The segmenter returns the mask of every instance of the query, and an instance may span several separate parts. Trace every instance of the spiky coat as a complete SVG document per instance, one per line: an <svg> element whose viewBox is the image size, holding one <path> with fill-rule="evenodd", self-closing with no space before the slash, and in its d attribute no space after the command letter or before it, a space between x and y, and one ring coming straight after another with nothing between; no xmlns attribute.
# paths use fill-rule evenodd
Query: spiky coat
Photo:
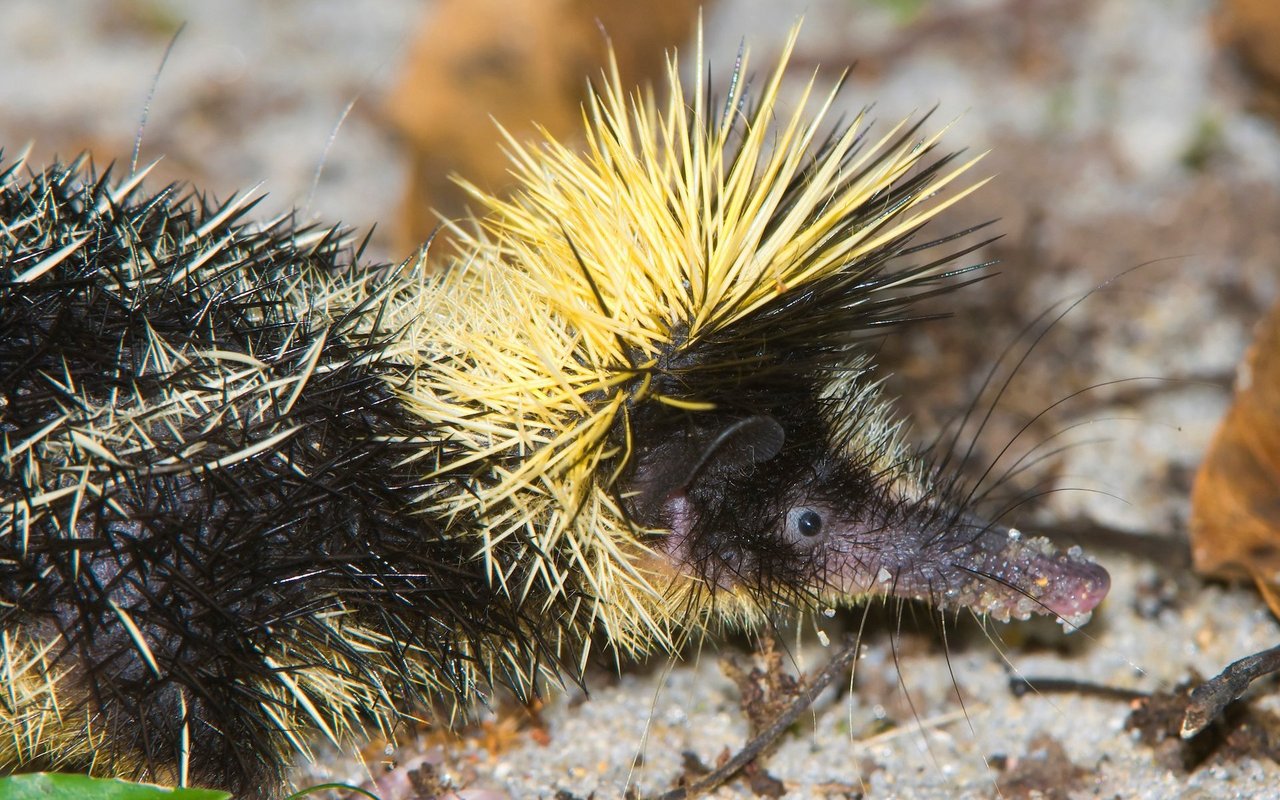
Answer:
<svg viewBox="0 0 1280 800"><path fill-rule="evenodd" d="M281 785L283 751L305 748L309 728L339 739L372 718L389 727L396 709L427 693L475 701L477 674L511 671L506 683L525 688L540 657L538 629L506 594L486 580L471 543L441 536L439 522L412 509L423 475L406 457L418 452L426 426L404 413L394 395L413 371L386 359L389 332L380 328L381 298L375 287L356 305L332 311L323 302L339 280L349 289L374 277L351 274L350 238L341 230L297 228L289 218L250 226L243 198L216 204L172 186L152 194L139 190L140 176L118 184L78 163L28 176L15 166L0 177L0 259L7 279L0 287L0 597L5 656L0 669L3 762L63 769L91 766L118 774L212 783L252 791Z"/></svg>
<svg viewBox="0 0 1280 800"><path fill-rule="evenodd" d="M57 764L273 793L290 749L305 750L307 730L343 739L368 716L385 728L427 698L470 703L497 681L527 692L544 668L579 673L596 640L628 656L676 647L687 635L721 624L757 625L782 606L849 602L874 591L962 604L1000 616L1088 611L1105 590L1105 573L1036 545L1016 543L940 499L876 389L858 342L867 331L902 318L911 299L947 286L952 258L908 243L919 227L962 194L933 198L969 166L930 156L936 140L904 125L871 139L859 120L820 139L830 100L778 117L785 56L746 110L742 81L714 108L701 84L686 98L671 66L670 98L661 110L651 93L628 97L614 74L587 108L585 153L548 141L535 148L510 142L518 185L510 201L476 193L488 212L480 223L456 228L462 252L438 275L417 261L378 270L356 263L340 231L245 223L243 201L214 204L172 188L148 195L133 175L118 184L75 165L30 175L11 170L0 183L0 385L3 389L0 595L5 655L0 715L21 734L0 747L8 765Z"/></svg>

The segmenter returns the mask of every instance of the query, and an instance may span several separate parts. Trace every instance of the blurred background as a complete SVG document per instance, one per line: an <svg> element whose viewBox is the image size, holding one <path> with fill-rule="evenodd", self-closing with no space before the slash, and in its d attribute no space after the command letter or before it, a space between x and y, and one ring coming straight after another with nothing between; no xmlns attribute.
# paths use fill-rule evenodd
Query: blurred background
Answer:
<svg viewBox="0 0 1280 800"><path fill-rule="evenodd" d="M705 69L714 82L726 81L743 41L760 71L771 65L795 19L805 17L792 72L796 88L814 71L824 87L857 63L840 101L847 118L867 107L879 126L931 111L933 127L949 126L943 146L988 154L978 169L996 179L937 224L944 231L993 219L1004 238L984 251L998 276L934 304L953 319L912 328L879 344L880 360L923 442L937 436L976 395L997 413L977 441L975 465L1035 463L1001 489L1019 527L1071 529L1113 570L1113 595L1086 632L1063 639L1053 624L982 629L962 619L943 647L928 620L872 626L852 692L821 701L768 763L768 771L795 797L1280 797L1280 706L1274 681L1258 686L1247 717L1198 752L1131 720L1128 702L1079 693L1012 696L1007 673L1080 678L1142 692L1158 691L1280 641L1280 629L1252 588L1194 578L1186 554L1190 488L1255 325L1280 292L1280 4L1262 0L708 0L702 10L707 63L690 63L699 5L681 0L641 3L599 0L220 0L5 0L0 7L0 143L6 163L25 151L35 166L84 152L126 170L140 133L140 164L160 159L151 182L188 181L219 198L255 186L267 194L261 214L289 211L373 230L373 252L385 261L408 258L444 216L463 215L466 201L449 179L454 172L498 192L507 179L495 119L520 139L536 135L535 123L572 140L586 87L603 66L607 34L627 83L662 82L665 48L680 47L682 70ZM610 797L654 791L739 745L747 728L732 685L709 648L668 671L661 663L598 676L590 703L570 690L539 711L492 714L458 740L416 730L365 752L383 798L427 796L425 774L479 796ZM1005 384L986 375L1007 344L1020 354L1037 339L1023 327L1076 301ZM364 768L325 758L304 779L370 780ZM826 653L806 637L793 652L803 668L820 668ZM750 796L765 789L739 781L718 796ZM1121 535L1157 543L1144 551ZM844 618L821 623L836 636Z"/></svg>

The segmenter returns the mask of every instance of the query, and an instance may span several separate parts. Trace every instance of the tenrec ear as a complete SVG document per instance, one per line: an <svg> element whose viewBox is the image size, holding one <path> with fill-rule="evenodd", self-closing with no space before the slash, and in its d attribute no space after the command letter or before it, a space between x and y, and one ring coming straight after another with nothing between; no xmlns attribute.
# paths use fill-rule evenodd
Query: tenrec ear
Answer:
<svg viewBox="0 0 1280 800"><path fill-rule="evenodd" d="M713 465L719 468L742 468L766 462L778 455L785 442L785 430L774 417L766 415L754 415L729 424L715 434L690 463L682 479L676 485L676 491L686 488L705 470Z"/></svg>

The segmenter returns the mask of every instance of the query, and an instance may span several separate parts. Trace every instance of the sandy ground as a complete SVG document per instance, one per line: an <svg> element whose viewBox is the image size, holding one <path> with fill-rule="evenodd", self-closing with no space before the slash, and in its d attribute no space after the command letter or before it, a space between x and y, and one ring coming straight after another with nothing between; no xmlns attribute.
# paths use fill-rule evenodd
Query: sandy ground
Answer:
<svg viewBox="0 0 1280 800"><path fill-rule="evenodd" d="M1171 798L1280 797L1280 694L1271 680L1249 696L1250 717L1206 755L1145 743L1125 726L1130 702L1077 692L1012 695L1008 675L1071 678L1146 692L1160 690L1280 641L1280 629L1251 589L1201 582L1184 567L1188 488L1196 465L1229 398L1232 377L1253 323L1280 294L1280 138L1273 121L1249 113L1248 87L1230 58L1213 45L1208 0L1084 0L1075 3L960 0L942 2L722 0L706 16L710 57L727 68L744 36L765 64L794 16L808 16L798 55L805 69L860 62L844 99L851 111L875 100L874 117L889 121L931 107L953 146L991 152L981 168L997 179L955 215L955 224L999 218L998 277L946 301L955 318L919 327L884 344L883 361L896 372L891 387L928 438L979 390L986 370L1026 322L1059 301L1088 297L1055 325L1005 389L973 461L987 464L1028 419L1083 387L1097 386L1033 422L1012 453L1043 455L1023 484L1059 488L1017 515L1020 527L1097 525L1159 539L1154 559L1089 545L1113 574L1113 593L1087 630L1066 637L1050 622L981 629L969 620L948 621L946 645L922 608L904 614L874 610L852 690L825 696L785 739L767 767L793 797L1030 797ZM129 159L148 93L174 24L187 23L157 83L142 139L142 161L159 158L163 179L186 178L219 195L262 183L270 210L291 208L366 228L393 216L401 192L402 159L377 113L424 5L410 0L305 3L7 0L0 12L0 143L8 156L31 142L33 162L90 149L100 162ZM535 723L494 723L448 745L405 735L382 793L389 799L423 757L474 796L606 798L665 789L683 770L686 751L708 764L742 744L746 728L734 688L717 663L723 654L748 658L742 641L666 663L596 673L586 702L578 691L556 693ZM803 669L819 669L827 656L813 628L835 640L861 621L857 613L806 623L793 653ZM361 780L361 769L326 755L301 780ZM741 781L719 790L717 797L752 796Z"/></svg>

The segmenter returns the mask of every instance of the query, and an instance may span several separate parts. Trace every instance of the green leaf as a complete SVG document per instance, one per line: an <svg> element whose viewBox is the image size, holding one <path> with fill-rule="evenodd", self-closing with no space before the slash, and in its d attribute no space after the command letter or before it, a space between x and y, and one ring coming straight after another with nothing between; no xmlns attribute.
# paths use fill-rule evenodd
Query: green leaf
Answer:
<svg viewBox="0 0 1280 800"><path fill-rule="evenodd" d="M78 774L44 773L32 773L0 778L0 800L229 800L231 795L223 791L193 788L167 788L154 785L133 783L112 779L100 779Z"/></svg>

